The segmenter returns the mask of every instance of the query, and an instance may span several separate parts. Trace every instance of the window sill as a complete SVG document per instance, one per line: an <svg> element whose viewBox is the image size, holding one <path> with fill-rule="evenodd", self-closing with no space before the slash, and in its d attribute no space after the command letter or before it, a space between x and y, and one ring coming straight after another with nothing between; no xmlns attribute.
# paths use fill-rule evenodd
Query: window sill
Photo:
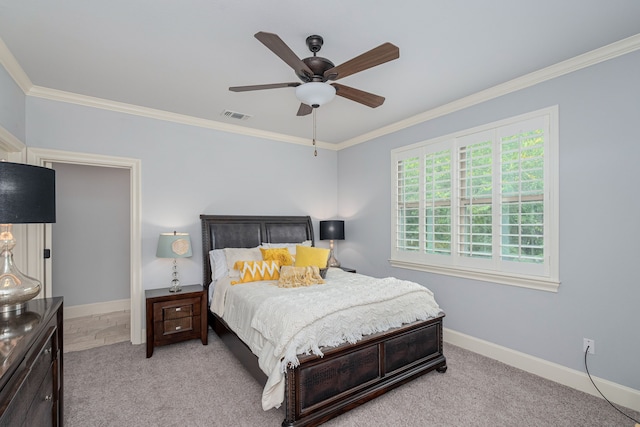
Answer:
<svg viewBox="0 0 640 427"><path fill-rule="evenodd" d="M437 266L391 259L389 261L392 267L402 268L463 278L495 283L551 292L557 292L560 284L558 280L547 279L525 276L500 274L484 271Z"/></svg>

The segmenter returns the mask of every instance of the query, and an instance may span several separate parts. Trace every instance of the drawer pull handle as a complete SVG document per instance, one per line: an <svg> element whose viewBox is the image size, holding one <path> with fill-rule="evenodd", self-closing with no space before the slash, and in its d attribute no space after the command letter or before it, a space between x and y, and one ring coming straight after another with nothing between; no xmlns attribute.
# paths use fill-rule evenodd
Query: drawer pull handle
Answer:
<svg viewBox="0 0 640 427"><path fill-rule="evenodd" d="M177 312L181 311L181 307L179 307L174 310Z"/></svg>
<svg viewBox="0 0 640 427"><path fill-rule="evenodd" d="M52 350L51 351L51 347L47 347L49 348L44 349L44 354L50 354Z"/></svg>
<svg viewBox="0 0 640 427"><path fill-rule="evenodd" d="M176 326L175 330L180 330L181 328L181 326Z"/></svg>
<svg viewBox="0 0 640 427"><path fill-rule="evenodd" d="M50 394L45 396L45 401L51 401L52 399L52 395Z"/></svg>

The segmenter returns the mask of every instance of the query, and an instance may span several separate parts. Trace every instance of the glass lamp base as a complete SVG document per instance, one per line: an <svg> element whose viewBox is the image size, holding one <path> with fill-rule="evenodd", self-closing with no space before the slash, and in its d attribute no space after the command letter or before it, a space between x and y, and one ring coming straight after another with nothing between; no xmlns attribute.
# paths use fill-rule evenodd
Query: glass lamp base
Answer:
<svg viewBox="0 0 640 427"><path fill-rule="evenodd" d="M171 285L170 289L169 287L169 292L180 292L181 290L180 282L177 280L172 280Z"/></svg>
<svg viewBox="0 0 640 427"><path fill-rule="evenodd" d="M26 302L37 296L40 292L41 286L40 282L36 279L28 276L19 271L13 260L12 250L16 243L12 233L12 224L2 224L0 227L0 247L1 251L0 256L0 313L15 311L20 312L24 307Z"/></svg>
<svg viewBox="0 0 640 427"><path fill-rule="evenodd" d="M330 249L329 260L328 258L327 266L330 267L340 267L340 262L335 258L334 254L333 249Z"/></svg>
<svg viewBox="0 0 640 427"><path fill-rule="evenodd" d="M169 289L170 292L180 292L181 290L180 281L178 277L177 262L178 261L174 258L173 260L172 275L171 287Z"/></svg>

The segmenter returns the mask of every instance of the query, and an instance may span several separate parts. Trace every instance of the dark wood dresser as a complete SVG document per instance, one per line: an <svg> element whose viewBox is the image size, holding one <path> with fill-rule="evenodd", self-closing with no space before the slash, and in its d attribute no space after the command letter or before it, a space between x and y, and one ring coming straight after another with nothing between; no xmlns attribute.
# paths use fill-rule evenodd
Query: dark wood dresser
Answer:
<svg viewBox="0 0 640 427"><path fill-rule="evenodd" d="M63 297L30 300L22 310L0 314L0 426L63 426Z"/></svg>

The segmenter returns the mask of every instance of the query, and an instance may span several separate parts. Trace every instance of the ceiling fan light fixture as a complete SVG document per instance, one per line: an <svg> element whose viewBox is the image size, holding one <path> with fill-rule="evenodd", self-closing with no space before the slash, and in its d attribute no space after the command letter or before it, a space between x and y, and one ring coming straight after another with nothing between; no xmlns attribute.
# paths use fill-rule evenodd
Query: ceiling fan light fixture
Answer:
<svg viewBox="0 0 640 427"><path fill-rule="evenodd" d="M314 108L316 108L331 101L335 96L336 90L332 85L321 82L307 82L296 87L296 96L301 102Z"/></svg>

